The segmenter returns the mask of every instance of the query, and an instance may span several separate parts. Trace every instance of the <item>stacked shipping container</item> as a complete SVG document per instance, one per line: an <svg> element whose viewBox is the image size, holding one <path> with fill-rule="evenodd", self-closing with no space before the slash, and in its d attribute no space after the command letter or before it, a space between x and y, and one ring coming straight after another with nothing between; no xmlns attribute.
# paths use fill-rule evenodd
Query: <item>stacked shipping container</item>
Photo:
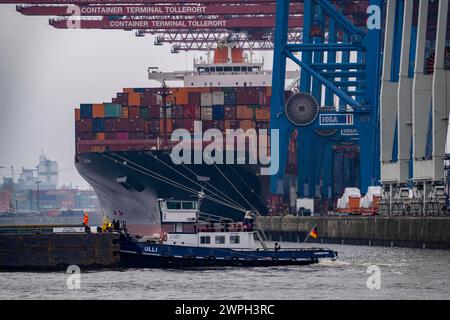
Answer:
<svg viewBox="0 0 450 320"><path fill-rule="evenodd" d="M161 88L125 88L113 98L111 102L99 104L81 104L79 109L75 109L77 148L77 152L94 152L112 150L109 145L115 144L114 151L129 150L128 146L139 141L145 141L161 139L164 131L164 110L162 106ZM222 88L212 87L197 88L170 88L170 93L166 98L166 130L169 137L172 131L179 128L184 128L193 133L195 120L202 120L202 127L204 131L211 128L216 128L223 131L229 129L269 129L270 115L270 103L271 87L226 87ZM288 172L296 174L296 132L289 143ZM98 147L80 148L84 141L101 142Z"/></svg>

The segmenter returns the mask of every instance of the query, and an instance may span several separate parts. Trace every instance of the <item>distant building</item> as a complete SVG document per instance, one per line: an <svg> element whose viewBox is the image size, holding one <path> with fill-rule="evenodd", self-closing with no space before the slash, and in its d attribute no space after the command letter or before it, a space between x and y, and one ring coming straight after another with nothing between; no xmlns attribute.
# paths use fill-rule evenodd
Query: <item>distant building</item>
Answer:
<svg viewBox="0 0 450 320"><path fill-rule="evenodd" d="M0 189L0 213L7 212L8 212L12 209L11 196L11 192L9 191L1 191Z"/></svg>
<svg viewBox="0 0 450 320"><path fill-rule="evenodd" d="M49 160L42 152L39 158L39 162L35 169L22 168L22 173L21 173L17 182L19 189L24 190L37 190L37 182L39 182L39 189L42 190L57 189L59 182L59 171L57 162Z"/></svg>
<svg viewBox="0 0 450 320"><path fill-rule="evenodd" d="M39 159L39 163L37 169L38 181L40 181L40 187L42 190L51 189L55 189L58 187L59 173L58 165L56 161L52 161L46 158L46 157L42 152Z"/></svg>

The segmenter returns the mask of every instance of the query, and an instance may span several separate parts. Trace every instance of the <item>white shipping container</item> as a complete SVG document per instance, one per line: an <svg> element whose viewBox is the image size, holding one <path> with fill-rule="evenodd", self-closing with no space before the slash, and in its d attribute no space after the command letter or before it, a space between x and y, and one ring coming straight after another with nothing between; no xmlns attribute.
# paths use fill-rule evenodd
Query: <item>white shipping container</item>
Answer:
<svg viewBox="0 0 450 320"><path fill-rule="evenodd" d="M217 91L213 92L213 105L224 105L224 92L222 91Z"/></svg>
<svg viewBox="0 0 450 320"><path fill-rule="evenodd" d="M170 118L168 119L172 118L171 113L171 108L166 108L166 114L167 118ZM164 116L163 109L164 108L160 107L160 117L162 120Z"/></svg>
<svg viewBox="0 0 450 320"><path fill-rule="evenodd" d="M212 120L212 107L202 107L201 110L201 120Z"/></svg>
<svg viewBox="0 0 450 320"><path fill-rule="evenodd" d="M201 106L210 107L213 105L213 97L212 93L202 93L201 96Z"/></svg>

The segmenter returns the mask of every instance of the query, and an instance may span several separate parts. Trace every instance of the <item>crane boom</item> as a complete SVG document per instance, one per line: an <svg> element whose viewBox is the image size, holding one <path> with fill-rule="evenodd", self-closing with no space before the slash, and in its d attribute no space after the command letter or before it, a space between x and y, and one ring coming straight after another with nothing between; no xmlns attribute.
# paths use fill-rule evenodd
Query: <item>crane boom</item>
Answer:
<svg viewBox="0 0 450 320"><path fill-rule="evenodd" d="M25 15L71 16L130 16L161 15L275 15L275 5L271 3L265 4L260 3L242 4L199 4L182 4L174 2L172 3L163 5L135 4L121 4L103 5L99 4L63 5L17 5L17 11ZM341 6L342 13L346 15L365 14L368 6L368 1L362 1L358 3L347 3ZM303 3L295 3L290 5L290 14L304 14L304 7Z"/></svg>
<svg viewBox="0 0 450 320"><path fill-rule="evenodd" d="M175 1L167 0L0 0L0 4L2 3L15 4L48 4L52 5L65 4L124 4L128 3L151 4L173 4ZM213 4L226 4L235 3L244 4L275 3L275 0L239 0L241 1L233 0L186 0L177 2L175 3L192 4L204 3ZM299 0L294 0L291 2L302 2Z"/></svg>
<svg viewBox="0 0 450 320"><path fill-rule="evenodd" d="M192 4L182 5L175 3L164 5L148 5L142 4L138 5L132 4L127 5L123 4L119 5L82 5L78 6L68 5L51 6L45 5L23 5L17 6L17 11L25 15L74 16L72 15L87 16L125 16L166 15L259 15L266 14L273 15L275 12L275 4L256 4L222 5ZM298 14L303 13L303 4L292 5L291 14Z"/></svg>
<svg viewBox="0 0 450 320"><path fill-rule="evenodd" d="M275 22L274 17L252 17L251 19L245 18L236 18L224 19L223 17L215 19L144 19L140 18L136 19L127 18L121 19L110 19L106 18L100 19L80 19L78 20L65 18L53 19L48 20L51 26L60 29L113 29L136 30L158 30L181 29L185 30L194 29L230 29L234 30L239 29L259 29L274 28ZM289 19L289 27L300 27L303 23L303 17L295 17Z"/></svg>

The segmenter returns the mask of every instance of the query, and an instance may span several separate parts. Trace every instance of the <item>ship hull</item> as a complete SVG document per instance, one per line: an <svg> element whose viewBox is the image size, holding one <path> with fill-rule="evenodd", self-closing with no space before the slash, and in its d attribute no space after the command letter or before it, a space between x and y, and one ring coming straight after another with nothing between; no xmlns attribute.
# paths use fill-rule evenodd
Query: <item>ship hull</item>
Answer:
<svg viewBox="0 0 450 320"><path fill-rule="evenodd" d="M161 225L160 213L158 205L158 199L194 200L198 198L198 193L203 190L207 197L202 200L200 209L201 213L232 219L236 221L242 221L246 210L253 209L263 215L267 214L267 177L259 177L259 165L211 165L205 164L177 165L172 162L169 151L158 150L142 152L135 151L129 152L84 153L78 155L75 164L77 169L83 178L87 180L96 192L104 215L111 220L124 220L131 234L152 235L166 230Z"/></svg>

